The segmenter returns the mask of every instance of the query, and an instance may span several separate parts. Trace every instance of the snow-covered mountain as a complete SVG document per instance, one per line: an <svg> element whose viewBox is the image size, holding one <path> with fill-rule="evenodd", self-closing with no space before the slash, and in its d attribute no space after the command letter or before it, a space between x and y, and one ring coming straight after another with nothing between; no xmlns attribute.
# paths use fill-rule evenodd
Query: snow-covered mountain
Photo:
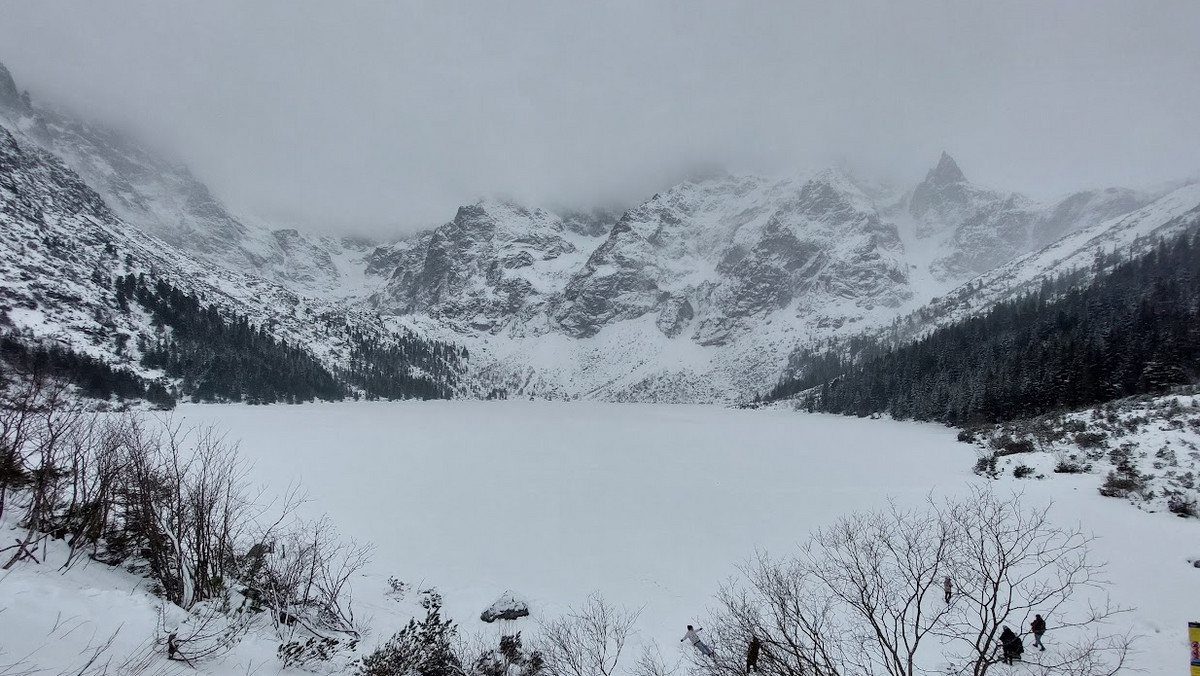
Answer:
<svg viewBox="0 0 1200 676"><path fill-rule="evenodd" d="M345 288L353 293L353 284L346 284L360 266L356 259L349 268L334 259L340 257L361 258L369 249L358 243L330 238L312 238L291 229L274 230L255 221L234 216L184 164L164 158L129 136L50 107L33 104L28 96L20 94L10 73L0 63L0 120L61 160L104 199L110 210L124 221L198 259L282 283L304 292L328 292Z"/></svg>
<svg viewBox="0 0 1200 676"><path fill-rule="evenodd" d="M550 304L599 239L570 230L562 218L542 209L528 209L512 203L486 202L459 208L454 220L417 238L379 249L372 255L371 270L387 274L387 284L370 298L372 305L385 314L422 313L447 322L460 329L496 333L506 330L515 335L545 330L536 326L538 319L544 320Z"/></svg>
<svg viewBox="0 0 1200 676"><path fill-rule="evenodd" d="M907 210L915 225L915 238L923 244L920 248L934 254L928 271L937 279L944 282L963 282L1020 256L1040 248L1084 226L1134 211L1151 201L1152 196L1125 189L1114 189L1080 192L1051 205L1041 205L1020 194L999 192L970 183L955 161L944 152L937 165L911 193Z"/></svg>
<svg viewBox="0 0 1200 676"><path fill-rule="evenodd" d="M1037 289L1042 281L1068 272L1079 271L1081 283L1092 277L1096 260L1112 256L1128 258L1144 254L1164 238L1169 238L1186 230L1200 228L1200 183L1191 183L1175 189L1138 209L1109 218L1103 218L1106 209L1100 209L1092 219L1081 219L1083 227L1076 227L1054 242L991 269L923 307L920 312L931 319L915 324L915 333L969 316L982 313L996 304ZM1118 196L1110 204L1122 202ZM1108 197L1119 191L1106 191ZM1068 204L1073 198L1068 198L1060 206ZM1101 198L1091 204L1104 204Z"/></svg>
<svg viewBox="0 0 1200 676"><path fill-rule="evenodd" d="M370 300L382 313L428 317L462 337L485 362L496 385L512 393L625 400L722 400L747 396L776 378L794 346L882 326L998 266L1044 247L1044 242L1134 211L1154 198L1123 188L1079 193L1049 205L970 184L953 159L946 154L911 193L876 187L840 171L827 170L800 177L722 176L681 183L629 210L601 237L580 233L546 210L486 201L460 209L453 221L419 237L374 252L371 271L390 279Z"/></svg>
<svg viewBox="0 0 1200 676"><path fill-rule="evenodd" d="M151 284L161 280L213 307L231 320L248 320L287 345L299 346L332 373L342 373L362 359L361 346L367 343L377 350L422 340L412 329L346 302L302 295L276 282L200 260L124 221L70 166L11 122L11 117L0 117L0 329L28 340L48 341L72 351L127 367L149 379L163 375L140 364L140 346L171 334L142 310L120 301L114 280L122 276L144 277ZM464 394L476 393L468 381L458 382L457 350L450 349L451 358L438 364L455 382L450 388ZM0 97L12 90L0 83ZM11 96L0 102L11 104Z"/></svg>
<svg viewBox="0 0 1200 676"><path fill-rule="evenodd" d="M226 302L241 315L265 319L287 340L301 342L336 366L338 351L305 314L363 325L384 337L391 327L469 347L474 370L464 391L569 398L678 401L730 400L747 397L776 380L796 346L885 326L939 298L925 316L948 317L1017 292L1035 279L1071 268L1113 238L1127 242L1200 204L1192 186L1162 196L1121 189L1081 192L1050 204L972 184L947 153L913 190L876 185L835 169L787 177L739 175L710 176L680 183L621 213L574 212L494 200L464 205L447 224L391 244L316 236L235 216L186 169L109 130L30 103L0 65L0 119L12 157L35 158L29 166L10 160L13 185L42 170L73 184L45 187L50 220L6 203L8 253L30 249L51 231L71 253L91 236L135 252L135 267L164 273ZM88 298L88 285L129 266L92 258L68 271L15 255L7 258L6 291L11 300L31 297L17 282L46 286L39 308L57 311L50 289L74 289L73 297ZM9 313L18 327L65 326L59 333L92 336L100 312L84 303L70 322ZM75 214L61 203L95 204Z"/></svg>

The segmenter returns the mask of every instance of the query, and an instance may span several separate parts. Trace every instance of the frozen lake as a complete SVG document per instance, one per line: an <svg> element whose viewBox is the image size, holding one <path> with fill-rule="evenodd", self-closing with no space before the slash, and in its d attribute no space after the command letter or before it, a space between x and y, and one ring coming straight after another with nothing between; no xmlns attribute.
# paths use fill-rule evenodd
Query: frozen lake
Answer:
<svg viewBox="0 0 1200 676"><path fill-rule="evenodd" d="M535 616L554 616L597 591L613 603L641 610L637 641L658 643L669 664L681 656L684 625L703 621L717 588L759 549L782 555L841 514L961 491L982 480L971 472L975 450L955 440L956 430L934 425L704 406L462 401L458 402L316 404L296 406L181 406L173 417L187 426L215 424L239 445L269 496L283 493L290 482L301 482L311 500L303 509L305 517L329 513L343 535L376 544L373 564L354 584L358 614L369 619L368 651L407 619L406 611L384 597L390 575L421 588L435 587L444 595L446 613L467 634L494 635L478 614L508 589L528 600ZM999 491L1023 490L1032 505L1054 500L1053 518L1062 525L1083 524L1098 535L1093 555L1108 562L1113 599L1138 609L1127 620L1144 636L1136 664L1150 673L1182 672L1187 655L1186 622L1200 619L1195 601L1200 572L1185 561L1200 554L1198 522L1143 512L1095 493L1101 476L1054 475L1043 481L1004 478L994 483ZM1 587L0 635L19 630L41 637L61 608L102 630L119 616L131 640L152 633L155 620L149 599L128 594L139 582L101 565L60 575L31 567ZM275 663L274 643L248 642L207 673L233 674Z"/></svg>
<svg viewBox="0 0 1200 676"><path fill-rule="evenodd" d="M313 501L307 509L328 512L345 534L377 544L373 572L441 589L450 615L469 628L481 628L478 613L508 588L526 596L534 610L555 613L598 590L611 601L643 610L639 630L670 648L694 617L703 614L718 584L759 548L783 551L844 512L884 505L889 497L916 502L941 485L957 487L972 479L973 449L955 441L955 432L942 426L700 406L535 402L426 402L418 403L348 403L293 406L184 406L175 414L190 423L221 425L255 464L255 475L278 491L294 480L302 482Z"/></svg>

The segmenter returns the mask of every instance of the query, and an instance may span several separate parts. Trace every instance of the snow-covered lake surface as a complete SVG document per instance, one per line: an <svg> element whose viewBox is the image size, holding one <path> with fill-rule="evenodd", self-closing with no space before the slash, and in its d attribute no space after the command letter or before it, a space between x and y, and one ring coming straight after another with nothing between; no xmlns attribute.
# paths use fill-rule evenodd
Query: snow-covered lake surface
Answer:
<svg viewBox="0 0 1200 676"><path fill-rule="evenodd" d="M188 406L177 413L193 423L221 425L255 464L255 475L279 488L300 480L313 501L306 508L329 513L345 534L376 543L375 570L409 582L436 586L444 593L449 614L468 625L506 589L521 593L535 612L555 613L599 590L608 600L644 610L638 626L650 636L676 644L686 625L703 612L718 584L759 548L775 551L793 546L811 530L848 511L884 505L889 496L917 502L932 489L959 486L972 479L973 448L954 441L954 431L939 426L697 406L534 402L427 402L258 407Z"/></svg>
<svg viewBox="0 0 1200 676"><path fill-rule="evenodd" d="M367 646L385 639L393 627L384 593L388 576L443 592L447 613L468 632L494 633L478 615L508 589L527 601L535 617L558 614L596 590L615 603L643 611L637 626L641 641L657 640L669 662L677 657L685 625L704 616L720 583L759 549L784 554L815 529L848 512L884 506L889 498L908 505L932 495L960 492L981 479L972 474L975 449L955 440L955 430L934 425L701 406L466 401L460 402L318 404L295 406L183 406L173 415L189 425L218 425L254 465L252 476L277 494L299 480L312 500L303 507L308 515L330 514L343 534L377 545L369 573L354 583L361 614L379 617ZM1153 673L1184 673L1187 620L1200 620L1200 572L1185 561L1200 554L1200 523L1163 514L1149 514L1095 493L1101 477L1053 475L1045 481L1002 479L994 483L1001 490L1023 489L1032 504L1055 500L1054 518L1063 525L1081 523L1099 536L1093 553L1108 562L1114 600L1139 608L1131 619L1136 631L1145 634L1137 664ZM41 599L69 592L44 590L28 567L0 583L0 643L37 610L13 595L31 594ZM68 578L74 590L89 573L72 570ZM244 674L246 665L227 664L220 670ZM95 603L72 602L84 616Z"/></svg>

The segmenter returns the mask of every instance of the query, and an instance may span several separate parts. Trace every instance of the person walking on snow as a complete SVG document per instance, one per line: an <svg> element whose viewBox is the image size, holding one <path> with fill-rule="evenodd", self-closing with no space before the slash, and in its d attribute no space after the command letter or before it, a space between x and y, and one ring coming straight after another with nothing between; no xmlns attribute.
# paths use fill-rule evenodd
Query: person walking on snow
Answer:
<svg viewBox="0 0 1200 676"><path fill-rule="evenodd" d="M748 646L746 657L746 673L757 672L757 663L761 646L760 642L757 636L752 636Z"/></svg>
<svg viewBox="0 0 1200 676"><path fill-rule="evenodd" d="M694 629L692 625L687 625L687 631L681 641L688 641L702 654L707 657L713 657L714 654L711 648L700 639L697 632L702 630L702 628Z"/></svg>
<svg viewBox="0 0 1200 676"><path fill-rule="evenodd" d="M950 576L945 576L943 585L944 591L944 598L946 603L949 604L951 601L953 588L953 584Z"/></svg>
<svg viewBox="0 0 1200 676"><path fill-rule="evenodd" d="M1038 647L1042 651L1046 651L1041 639L1046 630L1046 625L1045 621L1040 614L1037 614L1030 625L1034 639L1033 645Z"/></svg>

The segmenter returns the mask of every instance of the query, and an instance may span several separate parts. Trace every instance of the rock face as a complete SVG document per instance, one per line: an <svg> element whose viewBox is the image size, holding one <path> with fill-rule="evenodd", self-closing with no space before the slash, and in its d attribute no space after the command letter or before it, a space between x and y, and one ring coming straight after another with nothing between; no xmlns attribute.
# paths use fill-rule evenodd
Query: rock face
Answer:
<svg viewBox="0 0 1200 676"><path fill-rule="evenodd" d="M1036 217L1036 208L1033 202L1018 194L1006 194L979 187L969 183L955 161L944 152L938 164L914 190L910 202L910 212L917 224L917 237L929 239L947 250L947 254L935 260L932 270L935 277L944 280L964 280L992 268L1028 250L1030 243L1030 228Z"/></svg>
<svg viewBox="0 0 1200 676"><path fill-rule="evenodd" d="M0 62L0 107L3 107L14 110L23 110L24 107L22 98L13 78L5 66Z"/></svg>
<svg viewBox="0 0 1200 676"><path fill-rule="evenodd" d="M574 337L589 337L613 323L655 314L657 327L667 336L677 336L694 322L689 338L701 345L722 345L755 319L795 303L812 308L832 299L863 305L897 304L907 297L903 252L895 226L885 223L862 193L837 172L824 172L810 179L774 181L752 177L730 177L677 186L626 213L566 286L552 319L560 330Z"/></svg>
<svg viewBox="0 0 1200 676"><path fill-rule="evenodd" d="M916 224L916 236L944 252L932 264L931 271L936 278L948 283L964 281L1041 247L1086 225L1130 212L1147 204L1149 197L1127 190L1115 189L1077 193L1050 207L1040 205L1018 193L1003 193L971 184L953 159L944 152L937 165L913 191L909 201L909 212Z"/></svg>
<svg viewBox="0 0 1200 676"><path fill-rule="evenodd" d="M389 314L424 313L465 328L495 333L510 327L517 333L538 330L537 324L551 298L560 290L570 270L579 265L586 236L570 231L561 218L542 209L530 210L512 203L484 202L459 208L454 220L419 238L376 250L369 265L388 276L387 284L369 300L375 308Z"/></svg>

